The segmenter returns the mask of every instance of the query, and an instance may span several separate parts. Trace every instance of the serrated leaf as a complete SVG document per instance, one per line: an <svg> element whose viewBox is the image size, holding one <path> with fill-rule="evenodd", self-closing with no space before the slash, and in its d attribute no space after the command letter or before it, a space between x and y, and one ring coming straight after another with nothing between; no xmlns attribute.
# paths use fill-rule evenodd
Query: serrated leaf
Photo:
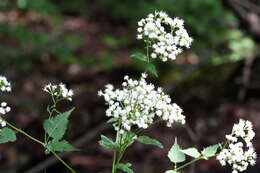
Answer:
<svg viewBox="0 0 260 173"><path fill-rule="evenodd" d="M68 118L73 110L75 109L73 107L72 109L66 112L59 114L55 117L52 117L45 121L43 125L45 131L48 135L54 139L58 140L61 139L64 135L67 128L68 120Z"/></svg>
<svg viewBox="0 0 260 173"><path fill-rule="evenodd" d="M61 151L59 152L66 151L76 151L80 150L74 147L65 140L59 141L58 141L54 139L55 140L53 140L49 142L48 143L47 147L49 151Z"/></svg>
<svg viewBox="0 0 260 173"><path fill-rule="evenodd" d="M181 149L177 143L177 138L175 138L175 142L174 145L173 145L168 153L168 156L170 160L174 163L179 163L185 161L185 155L182 151L181 153Z"/></svg>
<svg viewBox="0 0 260 173"><path fill-rule="evenodd" d="M164 173L179 173L173 170L168 170Z"/></svg>
<svg viewBox="0 0 260 173"><path fill-rule="evenodd" d="M119 119L115 118L111 118L106 122L108 123L112 123L117 121Z"/></svg>
<svg viewBox="0 0 260 173"><path fill-rule="evenodd" d="M0 131L0 144L3 143L12 142L16 141L16 136L15 131L12 130L12 129L5 127L4 129L3 127Z"/></svg>
<svg viewBox="0 0 260 173"><path fill-rule="evenodd" d="M163 145L158 140L150 138L151 137L145 136L139 136L137 139L138 142L145 144L149 144L154 145L158 147L163 148Z"/></svg>
<svg viewBox="0 0 260 173"><path fill-rule="evenodd" d="M203 149L202 153L206 158L215 156L216 153L219 146L220 145L217 144L210 146L204 149Z"/></svg>
<svg viewBox="0 0 260 173"><path fill-rule="evenodd" d="M185 154L195 158L198 158L202 155L200 153L196 148L192 147L193 148L188 148L180 151L183 152Z"/></svg>
<svg viewBox="0 0 260 173"><path fill-rule="evenodd" d="M146 70L155 76L158 77L157 71L155 65L150 63L148 64L147 65Z"/></svg>
<svg viewBox="0 0 260 173"><path fill-rule="evenodd" d="M145 62L148 62L148 58L145 54L138 52L134 53L129 57Z"/></svg>
<svg viewBox="0 0 260 173"><path fill-rule="evenodd" d="M126 164L120 163L116 165L116 169L117 168L123 171L124 172L129 173L133 173L133 172L129 167L132 165L129 163Z"/></svg>
<svg viewBox="0 0 260 173"><path fill-rule="evenodd" d="M117 146L115 142L114 142L110 139L103 135L101 135L101 140L99 142L100 145L106 148L116 148L116 146Z"/></svg>

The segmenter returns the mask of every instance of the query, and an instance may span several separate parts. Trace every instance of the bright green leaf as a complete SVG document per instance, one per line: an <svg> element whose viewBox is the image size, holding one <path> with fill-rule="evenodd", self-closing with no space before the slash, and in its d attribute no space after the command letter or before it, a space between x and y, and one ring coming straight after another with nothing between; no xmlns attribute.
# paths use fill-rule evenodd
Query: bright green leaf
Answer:
<svg viewBox="0 0 260 173"><path fill-rule="evenodd" d="M138 142L145 144L151 144L161 148L163 148L163 145L158 140L150 138L151 137L145 136L139 136L137 139Z"/></svg>
<svg viewBox="0 0 260 173"><path fill-rule="evenodd" d="M174 144L168 153L168 156L170 160L174 163L179 163L185 161L185 156L183 152L181 152L181 149L177 143L177 138L175 138L175 142Z"/></svg>
<svg viewBox="0 0 260 173"><path fill-rule="evenodd" d="M115 148L116 147L116 143L114 142L110 139L103 135L101 135L101 140L99 142L100 145L106 148Z"/></svg>
<svg viewBox="0 0 260 173"><path fill-rule="evenodd" d="M130 56L130 57L144 62L148 62L148 58L145 54L138 52L135 53Z"/></svg>
<svg viewBox="0 0 260 173"><path fill-rule="evenodd" d="M215 156L216 153L219 146L220 145L217 144L210 146L206 148L202 151L202 154L207 158Z"/></svg>
<svg viewBox="0 0 260 173"><path fill-rule="evenodd" d="M78 149L74 147L65 140L59 141L58 141L54 139L55 140L50 141L47 146L48 150L51 151L61 151L59 152L66 151L78 151Z"/></svg>
<svg viewBox="0 0 260 173"><path fill-rule="evenodd" d="M196 148L192 147L193 148L190 148L182 150L180 151L183 152L185 154L190 156L196 158L200 157L201 154L200 153Z"/></svg>
<svg viewBox="0 0 260 173"><path fill-rule="evenodd" d="M111 118L106 122L109 123L113 123L117 121L119 119L115 118Z"/></svg>
<svg viewBox="0 0 260 173"><path fill-rule="evenodd" d="M116 169L117 168L123 171L124 172L129 173L133 173L133 172L129 167L132 165L129 163L126 164L120 163L116 165Z"/></svg>
<svg viewBox="0 0 260 173"><path fill-rule="evenodd" d="M64 135L67 128L68 120L69 117L71 113L74 109L73 107L72 109L64 113L59 114L55 117L52 117L45 121L43 125L45 132L51 137L57 140L61 139Z"/></svg>
<svg viewBox="0 0 260 173"><path fill-rule="evenodd" d="M14 142L16 139L16 135L14 131L12 129L5 127L6 128L2 128L0 131L0 143Z"/></svg>
<svg viewBox="0 0 260 173"><path fill-rule="evenodd" d="M158 74L156 68L154 64L148 63L150 64L147 64L146 70L155 76L158 77Z"/></svg>
<svg viewBox="0 0 260 173"><path fill-rule="evenodd" d="M173 170L168 170L164 173L179 173Z"/></svg>

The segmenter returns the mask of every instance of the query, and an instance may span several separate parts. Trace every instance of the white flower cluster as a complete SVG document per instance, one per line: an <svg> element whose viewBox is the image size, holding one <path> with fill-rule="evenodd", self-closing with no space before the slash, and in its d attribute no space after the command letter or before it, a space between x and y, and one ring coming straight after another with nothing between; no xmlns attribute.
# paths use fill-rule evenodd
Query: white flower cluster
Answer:
<svg viewBox="0 0 260 173"><path fill-rule="evenodd" d="M255 135L255 133L253 130L253 126L251 122L247 120L247 121L240 119L239 123L234 125L232 130L232 134L226 136L228 146L223 149L218 155L216 158L217 158L222 166L225 166L226 164L227 163L232 166L233 170L232 173L236 173L244 171L247 169L248 165L255 165L256 161L257 155L254 149L252 142L251 142ZM248 149L245 151L243 150Z"/></svg>
<svg viewBox="0 0 260 173"><path fill-rule="evenodd" d="M52 96L56 96L57 99L61 98L66 99L70 101L72 101L72 97L74 94L73 90L71 89L67 89L65 85L66 84L61 83L58 85L54 85L50 83L51 84L46 85L43 89L43 91L44 91L52 95Z"/></svg>
<svg viewBox="0 0 260 173"><path fill-rule="evenodd" d="M138 22L137 35L137 39L141 40L142 38L145 42L149 42L149 43L153 50L151 54L151 58L159 58L164 62L168 60L168 59L175 60L177 55L181 53L183 47L189 48L191 44L193 39L189 36L186 30L183 25L184 23L183 19L176 18L172 19L164 12L156 12L149 14L147 18L142 19Z"/></svg>
<svg viewBox="0 0 260 173"><path fill-rule="evenodd" d="M120 131L120 133L124 133L126 131L130 131L133 126L140 128L146 129L153 123L156 115L160 119L167 121L167 126L172 126L173 122L185 123L185 117L182 113L182 109L176 104L171 102L171 98L162 91L162 88L155 89L154 84L148 84L145 79L148 76L144 73L143 73L140 80L134 80L125 75L124 80L126 80L122 83L123 89L114 89L113 85L110 84L106 85L106 89L104 91L99 91L98 94L99 96L103 96L106 102L109 106L106 112L106 116L116 118L117 121L113 124L116 131Z"/></svg>
<svg viewBox="0 0 260 173"><path fill-rule="evenodd" d="M0 91L5 92L10 92L11 90L11 86L10 82L7 81L6 77L2 76L0 76ZM6 102L2 102L0 105L0 115L4 115L4 114L8 113L11 109L9 106L8 107ZM0 124L2 127L6 126L6 123L2 117L0 116Z"/></svg>
<svg viewBox="0 0 260 173"><path fill-rule="evenodd" d="M6 77L2 76L0 76L0 90L3 92L10 92L11 90L11 86L10 82L7 81Z"/></svg>

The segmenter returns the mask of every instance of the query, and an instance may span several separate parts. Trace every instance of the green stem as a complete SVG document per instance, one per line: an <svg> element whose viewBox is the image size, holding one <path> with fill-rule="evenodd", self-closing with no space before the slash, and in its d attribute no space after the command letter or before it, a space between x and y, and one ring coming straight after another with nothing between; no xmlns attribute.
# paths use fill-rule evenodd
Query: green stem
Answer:
<svg viewBox="0 0 260 173"><path fill-rule="evenodd" d="M116 173L117 169L116 167L117 153L117 149L114 149L113 157L112 172L112 173ZM119 136L120 136L119 131L117 131L116 138L116 144L118 144ZM121 151L121 148L120 149Z"/></svg>
<svg viewBox="0 0 260 173"><path fill-rule="evenodd" d="M177 172L181 169L182 169L195 162L203 158L201 157L194 159L187 163L175 169L176 173Z"/></svg>
<svg viewBox="0 0 260 173"><path fill-rule="evenodd" d="M76 171L71 168L60 156L55 153L56 152L51 151L52 154L64 165L71 171L69 172L76 173Z"/></svg>
<svg viewBox="0 0 260 173"><path fill-rule="evenodd" d="M115 162L116 164L116 158L117 152L118 151L114 150L113 159L112 169L112 173L116 173Z"/></svg>
<svg viewBox="0 0 260 173"><path fill-rule="evenodd" d="M16 127L10 123L6 121L6 124L13 129L18 132L21 133L30 139L40 144L45 148L46 148L46 145L41 141L33 137L22 130ZM55 152L51 151L54 156L73 173L76 173L76 171L75 171L67 164L58 156Z"/></svg>
<svg viewBox="0 0 260 173"><path fill-rule="evenodd" d="M17 128L10 123L6 121L6 124L10 127L17 131L18 132L19 132L26 136L32 140L44 146L45 148L45 144L41 141L33 137L22 130L18 128Z"/></svg>

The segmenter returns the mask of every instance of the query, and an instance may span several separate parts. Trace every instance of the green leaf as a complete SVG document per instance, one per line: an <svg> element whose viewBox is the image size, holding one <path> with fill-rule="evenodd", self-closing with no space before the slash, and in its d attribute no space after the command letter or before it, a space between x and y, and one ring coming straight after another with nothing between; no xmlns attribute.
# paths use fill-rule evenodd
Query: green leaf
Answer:
<svg viewBox="0 0 260 173"><path fill-rule="evenodd" d="M69 144L66 140L58 141L54 139L52 141L48 142L47 149L50 151L61 151L59 152L66 151L76 151L80 150L76 148Z"/></svg>
<svg viewBox="0 0 260 173"><path fill-rule="evenodd" d="M12 142L16 141L16 135L14 131L12 129L5 127L6 128L2 128L0 131L0 144L3 143Z"/></svg>
<svg viewBox="0 0 260 173"><path fill-rule="evenodd" d="M183 152L185 154L195 158L199 158L201 156L200 152L195 148L193 147L191 148L190 148L182 150L180 151Z"/></svg>
<svg viewBox="0 0 260 173"><path fill-rule="evenodd" d="M101 135L101 140L99 142L100 145L106 148L116 148L116 146L117 146L115 142L114 142L110 139L103 135Z"/></svg>
<svg viewBox="0 0 260 173"><path fill-rule="evenodd" d="M177 143L177 138L175 138L175 142L174 144L168 153L168 156L170 160L174 163L179 163L185 161L185 156L183 152L181 152L181 149Z"/></svg>
<svg viewBox="0 0 260 173"><path fill-rule="evenodd" d="M73 107L72 109L64 113L59 114L55 117L52 117L45 121L43 125L45 132L51 137L57 140L61 139L64 135L67 128L68 120L68 118L73 110L75 109Z"/></svg>
<svg viewBox="0 0 260 173"><path fill-rule="evenodd" d="M145 136L139 136L137 139L138 142L145 144L151 144L161 148L163 148L163 145L158 140L150 138L151 137Z"/></svg>
<svg viewBox="0 0 260 173"><path fill-rule="evenodd" d="M131 167L131 164L130 163L122 164L124 163L120 163L116 165L116 168L120 169L124 172L129 173L133 173L133 171L128 167Z"/></svg>
<svg viewBox="0 0 260 173"><path fill-rule="evenodd" d="M158 75L155 65L151 63L147 64L146 70L155 76L158 77Z"/></svg>
<svg viewBox="0 0 260 173"><path fill-rule="evenodd" d="M219 146L220 145L216 144L211 146L210 146L206 148L202 151L202 153L205 157L206 160L207 158L215 156L216 153Z"/></svg>
<svg viewBox="0 0 260 173"><path fill-rule="evenodd" d="M173 170L168 170L164 173L179 173Z"/></svg>
<svg viewBox="0 0 260 173"><path fill-rule="evenodd" d="M144 62L148 62L148 57L144 54L140 52L135 52L137 53L133 53L130 57Z"/></svg>
<svg viewBox="0 0 260 173"><path fill-rule="evenodd" d="M123 147L124 148L125 146L125 149L134 143L134 142L137 138L136 134L134 132L130 131L127 132L122 135Z"/></svg>
<svg viewBox="0 0 260 173"><path fill-rule="evenodd" d="M113 123L117 121L119 119L112 117L114 118L110 118L107 122L108 123Z"/></svg>

